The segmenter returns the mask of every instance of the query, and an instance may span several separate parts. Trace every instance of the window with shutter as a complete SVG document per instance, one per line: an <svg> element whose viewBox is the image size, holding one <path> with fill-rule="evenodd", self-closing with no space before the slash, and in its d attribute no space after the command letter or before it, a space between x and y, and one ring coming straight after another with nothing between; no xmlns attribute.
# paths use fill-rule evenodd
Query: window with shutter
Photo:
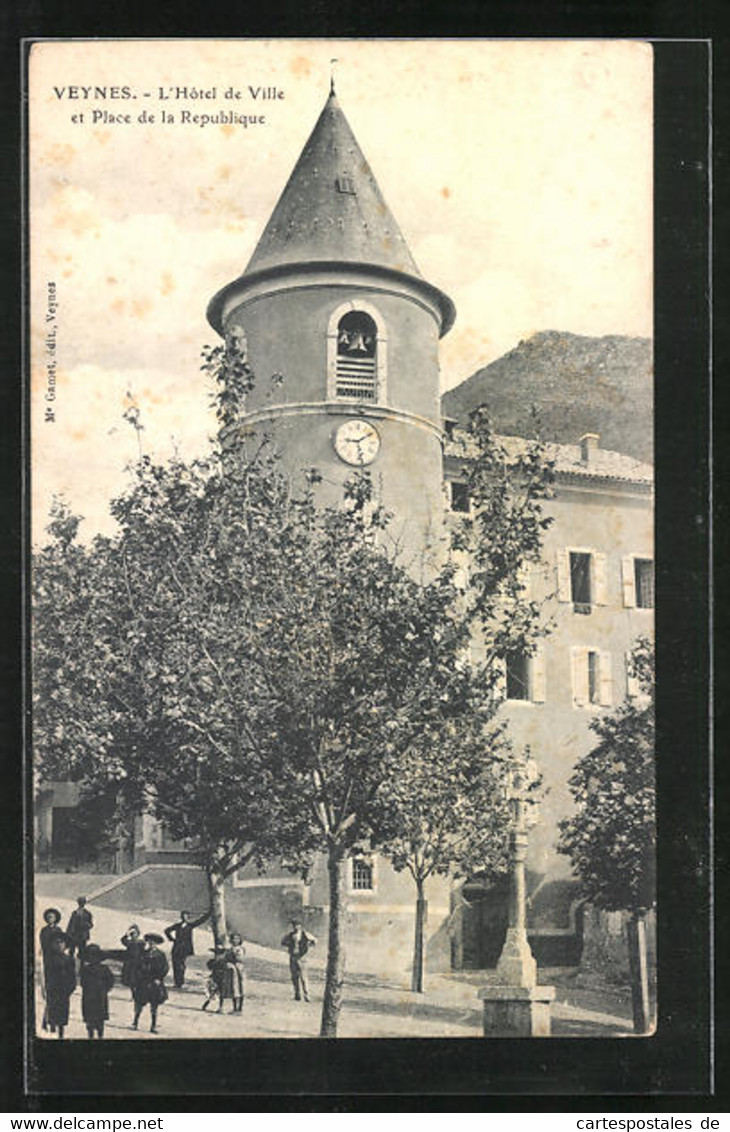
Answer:
<svg viewBox="0 0 730 1132"><path fill-rule="evenodd" d="M601 686L600 665L600 655L594 650L587 650L587 673L588 695L588 702L592 704L600 703Z"/></svg>
<svg viewBox="0 0 730 1132"><path fill-rule="evenodd" d="M387 345L384 320L373 304L367 302L351 300L338 306L329 316L327 332L327 394L328 398L385 402L387 365L386 353Z"/></svg>
<svg viewBox="0 0 730 1132"><path fill-rule="evenodd" d="M516 652L509 652L505 659L506 681L506 699L527 701L531 700L530 689L530 670L529 659L524 653Z"/></svg>
<svg viewBox="0 0 730 1132"><path fill-rule="evenodd" d="M454 512L465 513L470 513L470 498L467 484L459 481L450 481L449 486L449 498L450 510Z"/></svg>
<svg viewBox="0 0 730 1132"><path fill-rule="evenodd" d="M637 608L654 609L654 578L653 561L649 559L635 558L633 563L634 570L635 603Z"/></svg>
<svg viewBox="0 0 730 1132"><path fill-rule="evenodd" d="M571 551L569 555L571 599L576 612L585 613L590 613L592 600L591 569L591 554L586 552Z"/></svg>
<svg viewBox="0 0 730 1132"><path fill-rule="evenodd" d="M336 388L335 392L337 397L376 400L376 348L377 332L375 324L370 316L364 312L356 310L345 315L340 321L338 327L336 371Z"/></svg>

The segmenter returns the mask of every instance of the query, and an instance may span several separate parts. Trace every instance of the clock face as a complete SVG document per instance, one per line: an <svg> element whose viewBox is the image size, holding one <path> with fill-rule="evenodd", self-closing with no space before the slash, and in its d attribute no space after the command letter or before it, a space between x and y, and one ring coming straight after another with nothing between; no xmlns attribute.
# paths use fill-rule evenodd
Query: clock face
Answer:
<svg viewBox="0 0 730 1132"><path fill-rule="evenodd" d="M334 439L335 450L340 458L347 463L356 466L364 466L372 462L378 454L380 443L380 436L374 425L364 420L353 420L345 421L337 430Z"/></svg>

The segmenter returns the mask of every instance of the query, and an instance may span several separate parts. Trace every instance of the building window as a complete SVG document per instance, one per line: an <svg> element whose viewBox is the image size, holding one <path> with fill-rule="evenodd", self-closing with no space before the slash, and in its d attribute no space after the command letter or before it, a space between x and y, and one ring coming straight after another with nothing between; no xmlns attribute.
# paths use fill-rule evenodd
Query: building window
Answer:
<svg viewBox="0 0 730 1132"><path fill-rule="evenodd" d="M469 513L470 509L470 498L467 484L459 481L449 481L449 494L450 510L454 512L465 513Z"/></svg>
<svg viewBox="0 0 730 1132"><path fill-rule="evenodd" d="M529 659L524 653L510 652L505 658L506 680L506 699L511 700L530 700L530 670Z"/></svg>
<svg viewBox="0 0 730 1132"><path fill-rule="evenodd" d="M350 300L341 304L330 312L327 328L327 398L385 403L386 398L387 354L387 340L385 323L380 313L374 305L364 300Z"/></svg>
<svg viewBox="0 0 730 1132"><path fill-rule="evenodd" d="M539 644L531 656L519 651L510 652L500 661L496 661L498 678L497 689L506 701L529 703L543 703L546 698L546 680L545 657L542 644Z"/></svg>
<svg viewBox="0 0 730 1132"><path fill-rule="evenodd" d="M366 858L356 857L352 859L352 877L351 886L353 891L374 891L374 871L373 860Z"/></svg>
<svg viewBox="0 0 730 1132"><path fill-rule="evenodd" d="M340 319L337 330L336 386L335 393L337 397L353 398L367 400L376 400L376 354L377 330L373 319L365 312L356 310L348 313Z"/></svg>
<svg viewBox="0 0 730 1132"><path fill-rule="evenodd" d="M571 599L578 612L590 611L591 603L591 555L583 552L570 552L570 569Z"/></svg>
<svg viewBox="0 0 730 1132"><path fill-rule="evenodd" d="M637 608L654 609L654 579L653 562L648 559L634 558L634 577L636 604Z"/></svg>
<svg viewBox="0 0 730 1132"><path fill-rule="evenodd" d="M623 603L626 608L653 609L655 604L654 587L654 564L653 559L647 556L629 555L622 559L622 575Z"/></svg>
<svg viewBox="0 0 730 1132"><path fill-rule="evenodd" d="M588 697L588 702L592 704L596 704L600 703L600 658L598 653L594 650L588 650L587 655Z"/></svg>
<svg viewBox="0 0 730 1132"><path fill-rule="evenodd" d="M575 548L558 550L558 597L560 601L572 603L575 613L590 614L594 605L603 605L607 604L606 565L606 556L591 549Z"/></svg>
<svg viewBox="0 0 730 1132"><path fill-rule="evenodd" d="M611 655L607 652L585 647L574 647L572 651L573 685L573 703L575 707L588 706L611 706L613 697Z"/></svg>

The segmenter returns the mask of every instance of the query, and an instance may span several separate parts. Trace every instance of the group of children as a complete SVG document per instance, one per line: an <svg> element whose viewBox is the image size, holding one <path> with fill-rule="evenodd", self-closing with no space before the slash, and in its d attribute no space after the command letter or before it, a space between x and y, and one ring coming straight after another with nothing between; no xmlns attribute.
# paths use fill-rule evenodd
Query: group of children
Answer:
<svg viewBox="0 0 730 1132"><path fill-rule="evenodd" d="M158 946L164 942L162 936L154 932L141 934L138 925L132 924L121 938L123 952L103 952L99 945L87 942L93 922L87 910L84 920L86 935L80 942L73 934L75 911L65 932L60 927L61 915L57 908L48 908L43 912L44 926L40 933L45 1002L43 1028L63 1039L69 1016L70 999L77 986L77 973L73 950L79 951L78 979L82 989L81 1010L89 1038L103 1038L105 1023L109 1016L109 993L114 983L114 974L103 960L107 958L122 958L121 982L130 989L135 1009L131 1029L137 1030L145 1005L150 1009L150 1033L157 1033L158 1007L169 998L165 980L169 970L168 958ZM244 947L241 935L233 932L228 945L211 948L214 956L207 963L209 973L202 1010L206 1010L214 999L218 999L218 1012L222 1013L226 999L232 1000L232 1013L242 1013L244 994ZM172 944L176 987L182 987L185 973L185 962ZM83 909L86 900L79 898L79 908ZM182 921L185 927L188 913L182 913ZM192 942L190 938L187 953L192 955Z"/></svg>
<svg viewBox="0 0 730 1132"><path fill-rule="evenodd" d="M85 898L79 898L79 908L73 913L65 932L60 928L61 914L56 908L46 909L43 916L45 925L40 934L45 1002L42 1024L44 1029L56 1034L62 1040L69 1018L69 1007L71 996L78 985L74 951L78 952L80 963L78 977L82 989L81 1007L89 1038L103 1038L104 1025L108 1017L108 995L114 980L113 972L102 962L103 956L100 946L87 942L93 921L90 914L84 908ZM79 918L83 922L84 928L81 939L78 934ZM83 918L78 916L79 909L87 913Z"/></svg>

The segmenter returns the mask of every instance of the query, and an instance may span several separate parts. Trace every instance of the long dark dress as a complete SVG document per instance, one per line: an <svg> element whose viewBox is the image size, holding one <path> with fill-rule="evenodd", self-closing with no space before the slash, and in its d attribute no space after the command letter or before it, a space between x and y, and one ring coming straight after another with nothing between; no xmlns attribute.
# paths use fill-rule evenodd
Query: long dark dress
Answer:
<svg viewBox="0 0 730 1132"><path fill-rule="evenodd" d="M123 961L121 976L122 984L133 989L140 969L141 958L144 953L144 944L142 940L125 935L121 938L121 942L125 948L127 953Z"/></svg>
<svg viewBox="0 0 730 1132"><path fill-rule="evenodd" d="M139 1007L149 1004L156 1006L166 1001L169 996L163 980L169 971L169 964L166 956L160 951L154 949L142 954L139 965L137 979L132 989L135 1003Z"/></svg>
<svg viewBox="0 0 730 1132"><path fill-rule="evenodd" d="M69 1000L76 986L75 964L73 957L64 953L50 954L46 967L46 1004L47 1022L52 1027L67 1026L69 1017Z"/></svg>
<svg viewBox="0 0 730 1132"><path fill-rule="evenodd" d="M58 924L51 925L47 924L40 930L39 939L42 954L44 981L49 958L55 951L55 943L58 939L63 937L64 933Z"/></svg>
<svg viewBox="0 0 730 1132"><path fill-rule="evenodd" d="M81 968L80 979L82 990L82 997L81 1006L83 1018L86 1024L95 1026L109 1018L108 1001L109 992L114 982L113 972L104 963L96 963L84 963Z"/></svg>

